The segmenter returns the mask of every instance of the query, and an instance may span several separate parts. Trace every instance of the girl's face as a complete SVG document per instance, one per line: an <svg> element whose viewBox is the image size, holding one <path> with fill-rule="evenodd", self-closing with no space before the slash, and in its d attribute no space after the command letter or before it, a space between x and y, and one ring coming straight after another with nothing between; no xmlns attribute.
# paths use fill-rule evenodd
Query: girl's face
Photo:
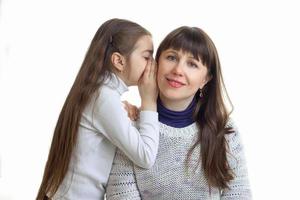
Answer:
<svg viewBox="0 0 300 200"><path fill-rule="evenodd" d="M143 73L147 64L147 61L151 59L152 58L153 50L153 44L151 36L147 35L140 37L139 39L136 43L134 49L129 58L124 72L127 80L127 84L128 86L133 85L137 85L137 84Z"/></svg>
<svg viewBox="0 0 300 200"><path fill-rule="evenodd" d="M192 54L172 49L167 49L161 53L158 62L158 70L157 77L158 85L160 92L160 97L165 106L170 109L177 110L183 110L189 105L199 88L203 88L205 84L209 81L208 75L208 71L207 67L202 64L201 60L198 61Z"/></svg>

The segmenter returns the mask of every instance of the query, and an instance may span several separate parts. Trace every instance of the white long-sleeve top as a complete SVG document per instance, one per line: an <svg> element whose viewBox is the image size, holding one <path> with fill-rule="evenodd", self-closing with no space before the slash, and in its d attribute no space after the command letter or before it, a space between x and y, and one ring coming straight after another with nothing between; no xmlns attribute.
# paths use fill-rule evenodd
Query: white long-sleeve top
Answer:
<svg viewBox="0 0 300 200"><path fill-rule="evenodd" d="M105 190L115 153L117 147L130 159L137 165L144 168L149 168L154 164L158 148L159 140L159 132L158 113L153 111L142 111L140 114L140 124L138 129L135 127L127 116L127 113L123 107L121 100L121 95L129 89L123 81L112 73L112 78L106 80L103 86L99 89L99 93L92 99L83 112L79 128L77 144L73 152L68 172L53 199L88 200L96 200L104 199Z"/></svg>

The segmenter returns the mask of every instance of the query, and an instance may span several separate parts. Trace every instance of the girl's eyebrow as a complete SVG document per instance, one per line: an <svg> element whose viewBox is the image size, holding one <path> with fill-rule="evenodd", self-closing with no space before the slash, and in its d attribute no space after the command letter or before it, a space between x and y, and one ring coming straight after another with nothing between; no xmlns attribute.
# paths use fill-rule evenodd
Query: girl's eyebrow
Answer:
<svg viewBox="0 0 300 200"><path fill-rule="evenodd" d="M153 54L153 50L151 49L152 50L149 49L147 50L142 51L145 52L150 52L148 53Z"/></svg>

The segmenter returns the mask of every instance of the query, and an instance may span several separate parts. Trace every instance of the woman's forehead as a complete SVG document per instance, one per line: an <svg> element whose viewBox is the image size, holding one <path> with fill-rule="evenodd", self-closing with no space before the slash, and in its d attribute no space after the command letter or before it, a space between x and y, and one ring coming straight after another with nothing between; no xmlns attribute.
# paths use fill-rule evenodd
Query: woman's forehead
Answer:
<svg viewBox="0 0 300 200"><path fill-rule="evenodd" d="M169 48L161 52L164 53L173 53L181 55L184 55L193 59L195 59L199 61L201 60L201 55L199 54L193 53L192 51L181 48L179 49L171 48Z"/></svg>

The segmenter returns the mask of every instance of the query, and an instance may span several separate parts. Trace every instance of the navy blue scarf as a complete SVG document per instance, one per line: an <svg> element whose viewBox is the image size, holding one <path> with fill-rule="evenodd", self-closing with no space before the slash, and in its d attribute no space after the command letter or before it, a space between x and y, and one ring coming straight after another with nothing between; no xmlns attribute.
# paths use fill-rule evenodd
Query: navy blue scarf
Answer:
<svg viewBox="0 0 300 200"><path fill-rule="evenodd" d="M182 128L192 124L193 123L194 123L193 117L193 113L196 105L196 98L194 98L190 104L185 110L181 111L173 111L168 109L164 106L163 106L161 101L160 98L158 98L157 103L157 109L159 116L159 121L162 123L172 127L178 128Z"/></svg>

